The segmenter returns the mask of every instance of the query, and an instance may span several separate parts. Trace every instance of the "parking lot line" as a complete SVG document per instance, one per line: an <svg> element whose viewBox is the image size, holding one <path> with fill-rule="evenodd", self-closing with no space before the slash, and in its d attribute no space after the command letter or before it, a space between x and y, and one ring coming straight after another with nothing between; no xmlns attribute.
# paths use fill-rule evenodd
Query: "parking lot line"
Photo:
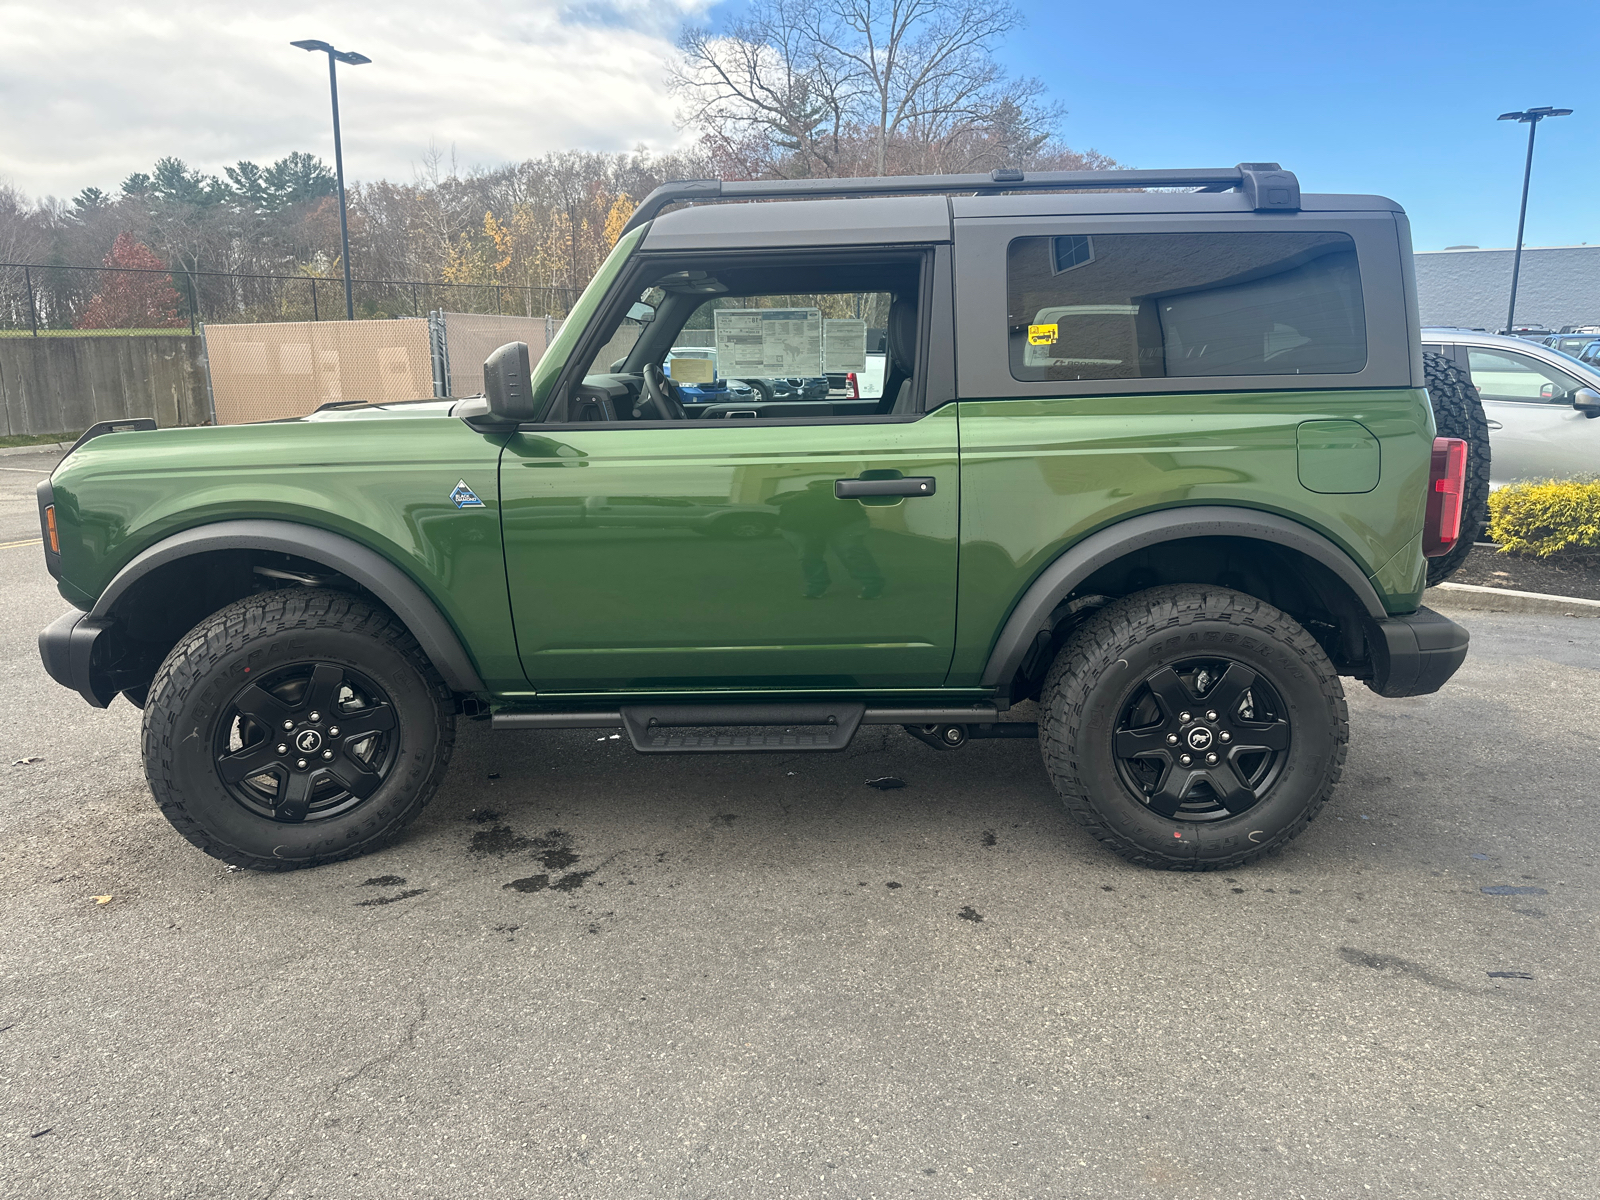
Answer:
<svg viewBox="0 0 1600 1200"><path fill-rule="evenodd" d="M29 540L23 540L7 542L0 542L0 549L18 548L28 546L36 546L42 544L42 537Z"/></svg>

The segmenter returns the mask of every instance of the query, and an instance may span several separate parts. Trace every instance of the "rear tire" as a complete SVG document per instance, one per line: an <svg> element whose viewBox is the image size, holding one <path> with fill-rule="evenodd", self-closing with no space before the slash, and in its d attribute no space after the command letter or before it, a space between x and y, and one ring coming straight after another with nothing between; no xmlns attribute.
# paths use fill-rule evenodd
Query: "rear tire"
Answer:
<svg viewBox="0 0 1600 1200"><path fill-rule="evenodd" d="M1480 397L1467 372L1445 355L1424 351L1424 372L1438 436L1462 439L1467 442L1468 451L1460 533L1456 546L1447 554L1427 560L1427 585L1432 586L1446 580L1455 573L1482 535L1487 525L1491 459L1488 428Z"/></svg>
<svg viewBox="0 0 1600 1200"><path fill-rule="evenodd" d="M144 711L143 745L147 779L161 811L187 840L225 863L259 870L287 870L349 859L386 845L418 815L437 788L450 759L454 736L453 697L409 632L390 612L344 592L295 588L264 593L238 601L205 619L173 648L154 677Z"/></svg>
<svg viewBox="0 0 1600 1200"><path fill-rule="evenodd" d="M1046 768L1068 811L1107 847L1135 864L1160 869L1201 871L1236 867L1281 849L1315 818L1341 775L1348 739L1347 711L1339 678L1319 644L1291 617L1254 597L1218 587L1173 584L1143 591L1110 604L1074 632L1057 656L1044 685L1039 739Z"/></svg>

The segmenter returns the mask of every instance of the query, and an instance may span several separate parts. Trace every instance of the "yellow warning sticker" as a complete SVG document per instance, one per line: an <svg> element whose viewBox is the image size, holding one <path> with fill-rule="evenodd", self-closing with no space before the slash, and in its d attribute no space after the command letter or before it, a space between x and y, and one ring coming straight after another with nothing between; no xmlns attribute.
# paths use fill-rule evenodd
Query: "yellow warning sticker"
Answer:
<svg viewBox="0 0 1600 1200"><path fill-rule="evenodd" d="M1028 328L1028 344L1034 346L1045 346L1054 345L1058 339L1058 324L1052 323L1050 324L1031 324Z"/></svg>

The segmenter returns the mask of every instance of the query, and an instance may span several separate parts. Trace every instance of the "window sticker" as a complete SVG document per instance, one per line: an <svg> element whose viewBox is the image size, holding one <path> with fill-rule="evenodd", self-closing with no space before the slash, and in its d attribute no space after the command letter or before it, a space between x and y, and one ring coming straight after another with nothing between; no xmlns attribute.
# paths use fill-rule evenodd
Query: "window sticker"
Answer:
<svg viewBox="0 0 1600 1200"><path fill-rule="evenodd" d="M1059 325L1055 323L1030 324L1028 328L1028 345L1033 346L1046 346L1053 345L1058 341L1059 333Z"/></svg>
<svg viewBox="0 0 1600 1200"><path fill-rule="evenodd" d="M795 309L717 309L714 315L716 349L722 374L732 378L757 377L820 376L823 372L823 325L820 310L816 308Z"/></svg>
<svg viewBox="0 0 1600 1200"><path fill-rule="evenodd" d="M866 353L867 324L865 320L852 318L833 318L824 320L824 367L829 372L850 372L863 373L867 370Z"/></svg>

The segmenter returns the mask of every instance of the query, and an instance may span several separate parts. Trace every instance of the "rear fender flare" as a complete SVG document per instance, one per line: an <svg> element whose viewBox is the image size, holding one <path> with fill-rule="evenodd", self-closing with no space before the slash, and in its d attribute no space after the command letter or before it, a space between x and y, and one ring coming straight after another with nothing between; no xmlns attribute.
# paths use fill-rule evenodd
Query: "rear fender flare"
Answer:
<svg viewBox="0 0 1600 1200"><path fill-rule="evenodd" d="M1372 620L1381 621L1389 616L1371 582L1351 557L1327 537L1294 520L1271 513L1221 506L1197 506L1151 512L1130 518L1093 533L1065 550L1036 578L1015 605L994 646L981 679L984 687L1004 688L1013 680L1034 640L1055 608L1081 583L1099 569L1132 552L1165 542L1200 537L1248 538L1299 551L1331 570L1347 587Z"/></svg>
<svg viewBox="0 0 1600 1200"><path fill-rule="evenodd" d="M218 550L257 550L287 554L324 565L354 581L387 606L412 634L448 686L456 692L479 693L487 691L473 663L451 625L423 589L390 560L350 538L314 527L273 520L234 520L196 527L170 536L137 555L108 583L87 620L109 622L119 599L144 576L168 564L193 555Z"/></svg>

